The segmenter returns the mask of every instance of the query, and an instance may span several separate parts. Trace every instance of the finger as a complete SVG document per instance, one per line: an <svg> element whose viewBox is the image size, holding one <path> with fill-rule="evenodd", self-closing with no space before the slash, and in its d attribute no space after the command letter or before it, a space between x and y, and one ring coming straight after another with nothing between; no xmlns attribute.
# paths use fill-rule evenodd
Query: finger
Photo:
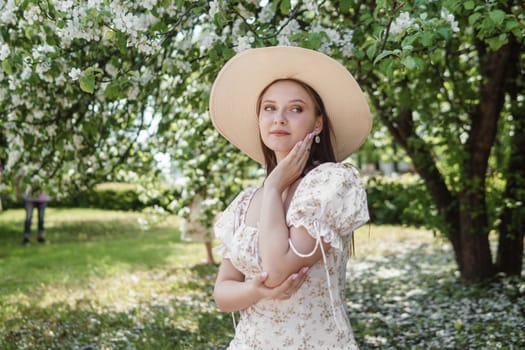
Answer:
<svg viewBox="0 0 525 350"><path fill-rule="evenodd" d="M311 134L308 134L300 149L299 154L297 158L297 162L301 165L301 167L305 165L310 155L311 145L312 143L311 138Z"/></svg>
<svg viewBox="0 0 525 350"><path fill-rule="evenodd" d="M257 278L257 285L263 285L265 280L268 278L268 273L266 272L262 272L262 274L261 272Z"/></svg>
<svg viewBox="0 0 525 350"><path fill-rule="evenodd" d="M299 272L298 276L293 282L288 291L288 292L295 293L301 286L304 282L306 280L307 276L308 267L303 267Z"/></svg>
<svg viewBox="0 0 525 350"><path fill-rule="evenodd" d="M312 133L309 133L305 138L304 143L303 141L306 151L307 155L309 155L310 151L315 135L312 131Z"/></svg>
<svg viewBox="0 0 525 350"><path fill-rule="evenodd" d="M293 284L294 282L299 276L297 273L293 273L295 274L290 275L282 284L275 288L275 293L281 297L286 293L287 293Z"/></svg>

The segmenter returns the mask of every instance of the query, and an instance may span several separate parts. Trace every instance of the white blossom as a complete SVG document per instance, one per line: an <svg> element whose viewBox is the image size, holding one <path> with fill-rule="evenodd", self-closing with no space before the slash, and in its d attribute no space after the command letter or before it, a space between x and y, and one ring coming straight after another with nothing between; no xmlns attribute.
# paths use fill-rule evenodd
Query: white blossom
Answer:
<svg viewBox="0 0 525 350"><path fill-rule="evenodd" d="M458 32L459 30L458 22L455 20L455 16L449 12L446 8L442 8L441 13L441 17L445 19L450 25L453 32Z"/></svg>
<svg viewBox="0 0 525 350"><path fill-rule="evenodd" d="M48 62L42 62L37 64L35 69L36 73L40 75L42 78L42 75L50 70L50 66Z"/></svg>
<svg viewBox="0 0 525 350"><path fill-rule="evenodd" d="M258 19L259 17L259 22L264 23L268 23L271 21L275 14L275 12L272 8L272 6L271 4L267 4L267 5L263 7L259 14Z"/></svg>
<svg viewBox="0 0 525 350"><path fill-rule="evenodd" d="M397 35L401 33L410 27L411 27L414 21L410 16L408 12L404 11L392 22L390 29L390 33L393 35Z"/></svg>
<svg viewBox="0 0 525 350"><path fill-rule="evenodd" d="M0 43L0 61L1 61L7 58L10 54L10 47L6 44Z"/></svg>
<svg viewBox="0 0 525 350"><path fill-rule="evenodd" d="M128 90L127 94L128 100L135 100L137 97L140 91L138 87L137 86L133 86Z"/></svg>
<svg viewBox="0 0 525 350"><path fill-rule="evenodd" d="M56 10L60 11L67 12L73 7L74 3L73 1L69 0L65 0L61 1L56 1L54 4Z"/></svg>
<svg viewBox="0 0 525 350"><path fill-rule="evenodd" d="M37 21L42 21L42 17L39 12L39 8L35 6L31 6L24 11L23 15L26 20L28 24L32 25Z"/></svg>
<svg viewBox="0 0 525 350"><path fill-rule="evenodd" d="M209 2L210 9L209 10L208 14L212 19L220 10L220 5L218 0L214 0L214 1Z"/></svg>
<svg viewBox="0 0 525 350"><path fill-rule="evenodd" d="M219 40L219 38L217 34L213 31L203 31L199 37L201 46L202 49L206 50L211 48L215 42Z"/></svg>
<svg viewBox="0 0 525 350"><path fill-rule="evenodd" d="M248 49L251 48L251 44L253 43L254 39L254 37L249 35L243 37L239 37L237 41L237 45L234 48L234 50L238 53Z"/></svg>
<svg viewBox="0 0 525 350"><path fill-rule="evenodd" d="M316 14L318 14L318 5L316 1L310 0L305 0L304 3L305 6L308 11L312 11Z"/></svg>
<svg viewBox="0 0 525 350"><path fill-rule="evenodd" d="M142 1L142 5L145 9L152 10L157 4L157 0L144 0Z"/></svg>
<svg viewBox="0 0 525 350"><path fill-rule="evenodd" d="M78 68L72 68L69 73L69 75L72 80L78 80L80 77L82 73L82 70Z"/></svg>
<svg viewBox="0 0 525 350"><path fill-rule="evenodd" d="M284 19L280 22L279 27L285 26L284 27L279 34L278 39L279 45L288 46L292 45L292 42L290 40L290 36L296 33L301 30L300 29L299 23L294 19L290 21L285 25L285 24L288 19Z"/></svg>
<svg viewBox="0 0 525 350"><path fill-rule="evenodd" d="M118 74L118 69L110 63L107 63L105 67L106 72L111 76L114 77Z"/></svg>
<svg viewBox="0 0 525 350"><path fill-rule="evenodd" d="M17 19L15 13L17 9L17 7L14 0L8 0L2 8L0 12L0 24L15 24L17 23Z"/></svg>
<svg viewBox="0 0 525 350"><path fill-rule="evenodd" d="M53 124L52 125L48 125L46 128L46 130L49 136L52 137L56 135L57 124Z"/></svg>
<svg viewBox="0 0 525 350"><path fill-rule="evenodd" d="M74 135L73 136L73 142L76 149L80 149L83 148L82 142L83 144L83 139L82 135L76 134Z"/></svg>

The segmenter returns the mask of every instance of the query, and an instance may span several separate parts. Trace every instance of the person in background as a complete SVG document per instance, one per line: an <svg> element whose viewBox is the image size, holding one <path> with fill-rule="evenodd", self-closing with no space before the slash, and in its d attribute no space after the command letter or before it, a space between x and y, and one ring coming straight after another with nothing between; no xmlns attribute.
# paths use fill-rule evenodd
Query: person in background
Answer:
<svg viewBox="0 0 525 350"><path fill-rule="evenodd" d="M25 217L23 239L22 243L27 246L30 242L30 236L33 212L33 208L37 208L38 216L38 220L37 241L42 244L46 241L44 237L44 226L45 210L49 201L49 197L43 189L43 181L41 181L37 175L31 176L27 174L25 169L22 169L15 181L16 194L19 201L24 200L26 216Z"/></svg>
<svg viewBox="0 0 525 350"><path fill-rule="evenodd" d="M0 162L0 185L2 184L3 172L3 165L1 161ZM3 210L2 201L1 196L0 198L0 212L4 211Z"/></svg>
<svg viewBox="0 0 525 350"><path fill-rule="evenodd" d="M184 219L181 228L181 239L196 242L203 242L206 249L207 258L206 263L212 265L216 265L212 249L212 232L211 227L207 227L203 220L205 218L205 214L202 205L201 206L203 200L201 196L197 194L188 208L189 208L189 212L188 217Z"/></svg>

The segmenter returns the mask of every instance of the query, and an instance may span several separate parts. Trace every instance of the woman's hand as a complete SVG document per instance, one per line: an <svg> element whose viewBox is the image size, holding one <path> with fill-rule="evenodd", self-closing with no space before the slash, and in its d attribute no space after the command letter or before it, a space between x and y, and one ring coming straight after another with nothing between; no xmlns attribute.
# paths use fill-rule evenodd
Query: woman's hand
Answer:
<svg viewBox="0 0 525 350"><path fill-rule="evenodd" d="M315 133L311 133L307 134L304 140L298 142L292 149L284 159L282 159L266 179L264 185L270 187L274 187L281 193L299 178L302 173L310 154L310 149Z"/></svg>
<svg viewBox="0 0 525 350"><path fill-rule="evenodd" d="M254 287L260 295L262 299L275 299L284 300L290 298L301 286L304 282L307 276L308 267L303 267L298 272L291 275L284 281L279 285L275 287L271 288L265 286L264 282L268 278L268 274L264 272L260 274L257 278L253 280Z"/></svg>

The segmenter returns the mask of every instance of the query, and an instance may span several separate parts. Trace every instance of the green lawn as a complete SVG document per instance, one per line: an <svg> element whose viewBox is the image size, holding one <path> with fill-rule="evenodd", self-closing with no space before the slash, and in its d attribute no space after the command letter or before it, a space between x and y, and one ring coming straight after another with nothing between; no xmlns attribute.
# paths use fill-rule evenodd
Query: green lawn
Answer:
<svg viewBox="0 0 525 350"><path fill-rule="evenodd" d="M22 209L0 213L0 349L224 349L233 334L231 315L218 312L211 297L216 268L201 264L206 259L203 244L180 242L177 218L170 218L146 230L137 222L143 214L82 209L48 209L46 215L47 244L21 246ZM347 301L351 321L362 349L525 349L523 330L525 322L525 278L500 277L501 283L489 283L482 285L465 285L458 281L450 246L427 231L407 228L366 226L356 231L355 256L349 261Z"/></svg>

